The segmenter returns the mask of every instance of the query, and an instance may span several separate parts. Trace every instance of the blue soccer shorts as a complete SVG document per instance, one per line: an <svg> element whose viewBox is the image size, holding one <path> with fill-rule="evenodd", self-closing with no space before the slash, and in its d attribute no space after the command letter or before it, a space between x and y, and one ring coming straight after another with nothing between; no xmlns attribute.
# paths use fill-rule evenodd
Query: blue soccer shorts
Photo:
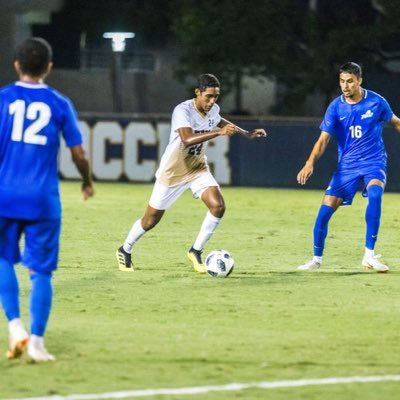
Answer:
<svg viewBox="0 0 400 400"><path fill-rule="evenodd" d="M368 167L349 169L340 169L335 172L324 195L334 196L343 199L342 205L351 205L354 197L360 186L360 183L363 182L362 196L367 197L366 185L373 179L377 179L386 184L386 169L381 166L368 166Z"/></svg>
<svg viewBox="0 0 400 400"><path fill-rule="evenodd" d="M11 263L15 264L20 262L29 269L39 273L49 274L57 268L59 248L59 241L61 226L61 219L52 220L34 221L21 220L3 217L0 216L0 257L5 259ZM21 256L19 244L23 233L25 237L25 247Z"/></svg>

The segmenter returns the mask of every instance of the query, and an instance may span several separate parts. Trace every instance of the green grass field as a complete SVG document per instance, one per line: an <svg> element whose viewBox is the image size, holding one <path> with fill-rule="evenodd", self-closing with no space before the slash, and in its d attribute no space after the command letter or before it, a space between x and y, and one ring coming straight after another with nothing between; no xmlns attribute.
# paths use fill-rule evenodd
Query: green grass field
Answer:
<svg viewBox="0 0 400 400"><path fill-rule="evenodd" d="M33 365L21 360L0 359L0 399L12 399L50 395L87 394L153 388L171 388L313 378L394 375L400 374L400 301L399 194L385 193L378 250L392 269L387 275L363 271L360 266L364 245L364 213L366 201L358 194L352 207L343 207L331 221L323 267L319 272L297 273L294 268L311 257L313 224L322 196L322 191L233 188L222 188L228 208L223 221L204 251L221 248L229 250L235 258L235 270L227 280L194 274L186 259L186 252L193 242L206 211L202 203L186 193L165 215L159 226L142 238L134 254L135 273L122 273L116 268L115 250L121 244L132 224L143 212L151 191L152 185L96 184L96 197L86 203L81 200L78 182L62 183L64 218L59 268L54 279L55 294L53 311L46 335L47 348L58 358L56 363ZM356 399L399 399L400 382L378 382L213 392L207 394L151 396L150 399L281 399L333 400ZM27 323L28 279L26 270L21 267L17 269L21 285L23 317ZM3 317L0 321L0 349L7 350L7 325Z"/></svg>

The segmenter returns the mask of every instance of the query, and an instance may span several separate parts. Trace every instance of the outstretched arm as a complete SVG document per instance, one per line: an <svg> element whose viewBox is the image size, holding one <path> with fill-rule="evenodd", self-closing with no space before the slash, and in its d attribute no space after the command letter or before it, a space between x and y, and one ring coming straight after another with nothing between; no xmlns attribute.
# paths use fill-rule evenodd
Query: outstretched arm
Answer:
<svg viewBox="0 0 400 400"><path fill-rule="evenodd" d="M234 124L224 118L221 118L221 120L218 126L222 127L228 124L233 125L235 128L235 133L241 134L243 136L247 138L253 139L255 138L266 137L267 135L266 131L263 129L254 129L250 131L245 130Z"/></svg>
<svg viewBox="0 0 400 400"><path fill-rule="evenodd" d="M94 195L94 190L90 170L89 162L85 155L84 149L81 145L77 145L70 148L72 159L78 170L83 180L81 190L85 201L86 200Z"/></svg>
<svg viewBox="0 0 400 400"><path fill-rule="evenodd" d="M314 165L317 160L323 155L330 140L330 134L324 131L321 131L320 137L314 145L309 157L304 166L299 172L297 176L297 180L299 184L304 185L313 173Z"/></svg>
<svg viewBox="0 0 400 400"><path fill-rule="evenodd" d="M182 141L185 146L190 146L202 143L220 136L228 135L231 136L236 133L236 129L235 125L229 123L223 126L219 126L219 128L211 131L206 132L194 133L192 127L183 127L178 129L179 134Z"/></svg>

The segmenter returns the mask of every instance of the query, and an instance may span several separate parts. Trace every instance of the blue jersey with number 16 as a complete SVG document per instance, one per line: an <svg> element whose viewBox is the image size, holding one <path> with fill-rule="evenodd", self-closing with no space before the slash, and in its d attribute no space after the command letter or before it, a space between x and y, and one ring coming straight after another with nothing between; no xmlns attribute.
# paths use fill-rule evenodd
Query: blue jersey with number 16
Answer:
<svg viewBox="0 0 400 400"><path fill-rule="evenodd" d="M343 95L332 101L327 110L320 129L330 134L336 138L338 145L339 169L354 168L372 165L385 167L387 158L382 137L383 123L389 121L393 117L393 113L388 103L383 97L372 91L363 89L364 93L363 98L357 104L351 104L347 103Z"/></svg>
<svg viewBox="0 0 400 400"><path fill-rule="evenodd" d="M51 87L43 84L33 84L22 82L17 82L0 89L0 216L11 218L31 220L44 220L61 218L61 208L58 183L58 152L61 132L68 147L82 144L82 137L79 129L75 110L70 100Z"/></svg>

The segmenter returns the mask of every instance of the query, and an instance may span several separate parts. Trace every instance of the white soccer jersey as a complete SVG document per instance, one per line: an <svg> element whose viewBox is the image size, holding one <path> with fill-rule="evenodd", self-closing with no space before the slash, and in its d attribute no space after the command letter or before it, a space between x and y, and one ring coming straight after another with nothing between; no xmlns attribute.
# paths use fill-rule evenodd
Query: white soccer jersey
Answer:
<svg viewBox="0 0 400 400"><path fill-rule="evenodd" d="M156 173L157 179L164 185L169 186L173 186L190 181L209 170L205 153L207 142L185 147L180 138L178 128L191 127L194 133L208 132L216 128L221 120L219 105L214 104L210 111L205 116L200 113L195 106L193 99L182 102L176 106L172 114L171 127L169 142L161 159L159 167Z"/></svg>

